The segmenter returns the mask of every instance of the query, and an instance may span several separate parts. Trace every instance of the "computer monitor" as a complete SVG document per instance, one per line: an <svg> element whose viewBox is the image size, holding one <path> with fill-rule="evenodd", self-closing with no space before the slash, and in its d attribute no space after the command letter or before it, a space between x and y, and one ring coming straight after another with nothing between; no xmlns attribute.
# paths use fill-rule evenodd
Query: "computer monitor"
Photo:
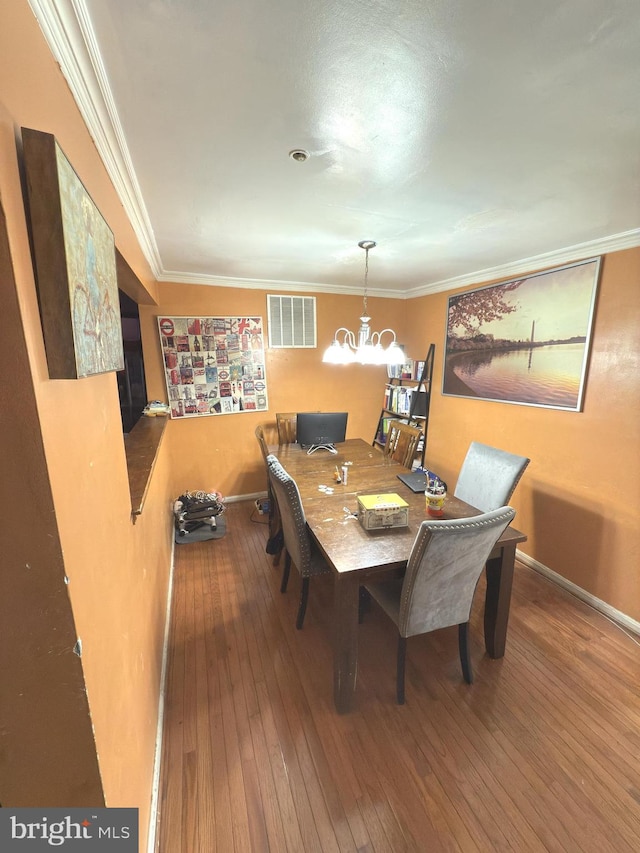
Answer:
<svg viewBox="0 0 640 853"><path fill-rule="evenodd" d="M312 453L319 449L326 449L333 453L338 453L334 445L345 440L348 412L333 412L329 413L319 412L299 412L297 416L297 440L300 445L308 448L307 453Z"/></svg>

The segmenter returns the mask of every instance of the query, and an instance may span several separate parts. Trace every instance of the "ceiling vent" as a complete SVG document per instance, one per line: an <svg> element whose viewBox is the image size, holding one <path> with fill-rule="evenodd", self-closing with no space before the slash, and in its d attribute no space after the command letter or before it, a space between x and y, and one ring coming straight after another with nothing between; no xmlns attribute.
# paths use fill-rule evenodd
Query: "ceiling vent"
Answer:
<svg viewBox="0 0 640 853"><path fill-rule="evenodd" d="M274 295L267 295L267 301L269 324L269 348L316 348L316 297L309 297Z"/></svg>

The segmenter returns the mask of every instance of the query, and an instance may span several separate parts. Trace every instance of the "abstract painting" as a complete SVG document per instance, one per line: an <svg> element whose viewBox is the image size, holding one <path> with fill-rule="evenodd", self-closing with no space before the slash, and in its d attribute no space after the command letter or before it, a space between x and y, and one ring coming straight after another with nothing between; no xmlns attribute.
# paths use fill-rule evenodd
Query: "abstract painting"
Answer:
<svg viewBox="0 0 640 853"><path fill-rule="evenodd" d="M51 379L70 379L124 369L124 359L117 279L115 246L113 234L52 134L22 128L24 161L28 195L28 207L39 301L49 373Z"/></svg>

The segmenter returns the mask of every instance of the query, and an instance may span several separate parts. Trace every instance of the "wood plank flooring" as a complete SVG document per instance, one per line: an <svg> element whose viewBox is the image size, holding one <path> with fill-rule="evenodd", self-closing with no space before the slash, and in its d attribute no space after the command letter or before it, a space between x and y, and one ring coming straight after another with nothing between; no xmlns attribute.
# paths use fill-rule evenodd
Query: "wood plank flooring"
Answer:
<svg viewBox="0 0 640 853"><path fill-rule="evenodd" d="M332 696L331 623L332 577L312 578L305 627L297 632L294 624L301 579L293 569L287 594L279 593L280 573L264 550L268 529L250 501L227 506L227 535L222 539L176 546L173 605L168 666L157 847L160 853L213 853L351 851L391 853L402 851L546 851L636 853L640 848L640 647L636 641L595 611L528 568L517 564L506 656L497 662L485 656L482 641L483 580L478 589L472 617L473 686L464 685L460 672L455 627L408 641L405 707L395 705L395 627L374 604L360 627L360 656L355 711L342 717L334 711Z"/></svg>

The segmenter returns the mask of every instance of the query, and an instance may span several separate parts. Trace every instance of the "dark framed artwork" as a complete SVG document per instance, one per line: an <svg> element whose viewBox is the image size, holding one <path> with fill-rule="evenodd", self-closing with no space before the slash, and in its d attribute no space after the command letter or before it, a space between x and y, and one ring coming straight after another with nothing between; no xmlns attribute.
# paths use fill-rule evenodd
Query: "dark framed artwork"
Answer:
<svg viewBox="0 0 640 853"><path fill-rule="evenodd" d="M599 257L502 283L464 292L449 298L442 389L445 395L581 412L600 265Z"/></svg>
<svg viewBox="0 0 640 853"><path fill-rule="evenodd" d="M158 325L171 418L185 418L262 411L268 408L263 322L262 317L207 316L177 317L158 316Z"/></svg>
<svg viewBox="0 0 640 853"><path fill-rule="evenodd" d="M38 295L49 374L51 379L70 379L124 369L124 359L117 280L115 244L113 234L52 134L22 128L23 153L27 191L28 209Z"/></svg>

